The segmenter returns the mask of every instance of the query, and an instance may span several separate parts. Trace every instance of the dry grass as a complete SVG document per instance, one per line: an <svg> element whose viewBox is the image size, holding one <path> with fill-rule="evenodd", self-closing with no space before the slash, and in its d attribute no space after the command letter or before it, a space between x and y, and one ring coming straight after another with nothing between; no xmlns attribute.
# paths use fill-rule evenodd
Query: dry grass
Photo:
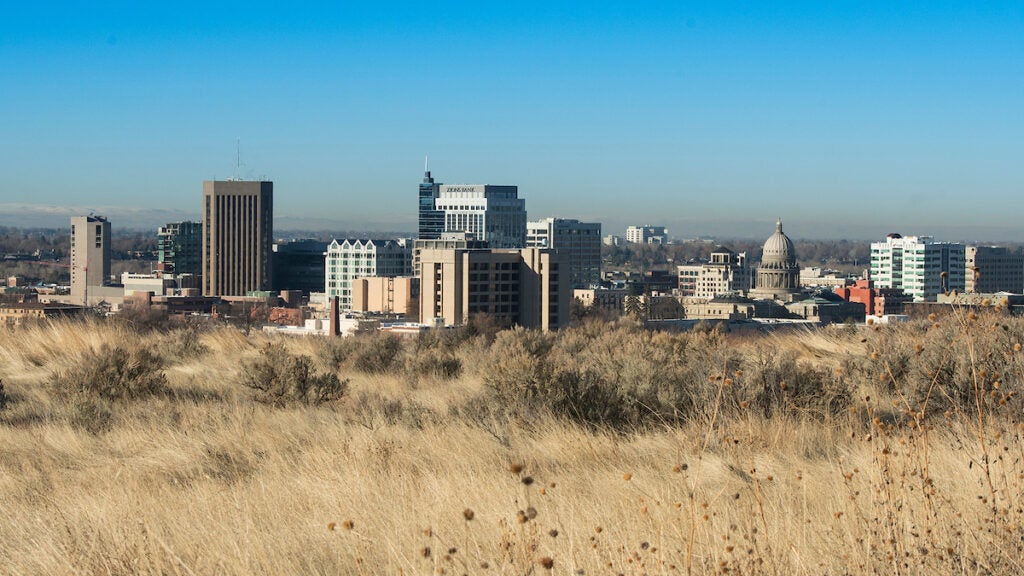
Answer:
<svg viewBox="0 0 1024 576"><path fill-rule="evenodd" d="M648 335L631 325L589 326L549 338L516 332L500 335L492 346L484 335L403 348L401 358L384 371L359 372L353 360L372 342L347 342L343 351L317 339L283 340L225 330L141 334L115 324L45 324L0 334L0 375L10 399L0 418L0 572L14 574L214 574L289 573L398 574L656 574L725 572L787 574L899 573L1008 574L1022 573L1024 466L1020 411L1022 321L961 315L921 324L875 330L832 329L758 337ZM168 349L166 394L110 402L110 427L90 431L54 386L55 378L106 345ZM271 340L350 381L347 398L320 407L263 405L240 383L239 372ZM561 397L545 391L559 364L631 391L621 402L666 402L646 417L607 425L546 408ZM851 392L838 411L793 391L794 379ZM423 373L419 355L441 351L459 359L463 368L455 377ZM649 394L650 378L663 378L690 389L686 396ZM529 370L499 364L512 351Z"/></svg>

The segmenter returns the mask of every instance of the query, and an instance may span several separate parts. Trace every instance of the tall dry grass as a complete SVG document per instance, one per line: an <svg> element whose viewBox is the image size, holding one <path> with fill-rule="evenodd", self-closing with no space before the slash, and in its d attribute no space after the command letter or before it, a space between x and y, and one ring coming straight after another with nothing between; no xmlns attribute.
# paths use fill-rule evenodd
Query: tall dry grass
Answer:
<svg viewBox="0 0 1024 576"><path fill-rule="evenodd" d="M0 572L14 574L249 574L253 573L456 574L886 573L1014 574L1022 572L1024 445L1021 441L1022 320L955 310L947 316L900 327L834 328L760 336L649 333L628 322L588 325L553 335L521 331L435 334L419 342L399 344L380 336L347 340L283 339L224 328L145 332L114 323L48 323L0 334L0 374L8 399L0 417ZM261 402L242 373L261 358L268 345L281 347L316 372L349 381L344 398L318 405ZM84 369L106 350L117 348L128 358L139 348L162 354L164 381L142 396L82 397L108 388L84 385L81 380L107 377ZM105 406L103 416L82 411L85 400Z"/></svg>

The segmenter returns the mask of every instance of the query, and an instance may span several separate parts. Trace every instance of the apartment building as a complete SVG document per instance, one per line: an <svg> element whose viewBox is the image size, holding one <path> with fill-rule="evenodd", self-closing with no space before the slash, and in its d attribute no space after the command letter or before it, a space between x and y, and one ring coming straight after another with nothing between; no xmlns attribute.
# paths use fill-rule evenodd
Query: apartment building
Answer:
<svg viewBox="0 0 1024 576"><path fill-rule="evenodd" d="M404 239L334 239L327 247L325 267L325 291L328 302L332 297L338 296L341 309L351 310L353 302L352 281L357 278L364 277L410 276L411 272L411 242Z"/></svg>
<svg viewBox="0 0 1024 576"><path fill-rule="evenodd" d="M965 287L966 258L964 245L959 243L935 242L930 236L910 236L904 237L899 234L889 234L884 242L871 243L871 255L870 278L878 288L900 288L916 302L935 301L937 295L954 290L963 291Z"/></svg>

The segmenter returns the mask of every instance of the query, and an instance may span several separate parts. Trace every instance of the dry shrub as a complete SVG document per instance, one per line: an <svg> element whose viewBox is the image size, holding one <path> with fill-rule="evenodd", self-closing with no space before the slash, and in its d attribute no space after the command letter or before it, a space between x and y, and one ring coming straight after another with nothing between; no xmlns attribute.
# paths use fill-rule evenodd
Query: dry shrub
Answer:
<svg viewBox="0 0 1024 576"><path fill-rule="evenodd" d="M295 404L311 405L316 406L342 398L348 389L348 380L341 381L334 372L321 374L314 369L310 357L302 355L292 355L282 344L268 344L261 352L258 358L245 364L242 373L242 384L257 391L255 401L279 407Z"/></svg>
<svg viewBox="0 0 1024 576"><path fill-rule="evenodd" d="M166 392L167 382L163 369L164 363L162 357L156 354L147 347L128 348L104 344L98 351L87 353L83 359L71 368L54 374L53 385L59 395L73 395L77 394L113 402L134 400Z"/></svg>

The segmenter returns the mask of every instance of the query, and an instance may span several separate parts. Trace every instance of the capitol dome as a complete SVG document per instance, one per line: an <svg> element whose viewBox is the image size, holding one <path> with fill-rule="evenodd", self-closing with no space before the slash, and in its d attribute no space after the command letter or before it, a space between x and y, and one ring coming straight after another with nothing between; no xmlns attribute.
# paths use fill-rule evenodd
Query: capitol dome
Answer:
<svg viewBox="0 0 1024 576"><path fill-rule="evenodd" d="M800 293L799 276L799 268L793 243L783 231L781 220L777 221L775 233L767 239L763 246L763 250L760 264L757 269L756 285L749 295L754 299L768 299L780 301L791 301Z"/></svg>
<svg viewBox="0 0 1024 576"><path fill-rule="evenodd" d="M783 268L796 267L796 255L793 243L783 231L781 220L777 220L775 233L767 239L763 247L761 262L762 266L779 267Z"/></svg>

